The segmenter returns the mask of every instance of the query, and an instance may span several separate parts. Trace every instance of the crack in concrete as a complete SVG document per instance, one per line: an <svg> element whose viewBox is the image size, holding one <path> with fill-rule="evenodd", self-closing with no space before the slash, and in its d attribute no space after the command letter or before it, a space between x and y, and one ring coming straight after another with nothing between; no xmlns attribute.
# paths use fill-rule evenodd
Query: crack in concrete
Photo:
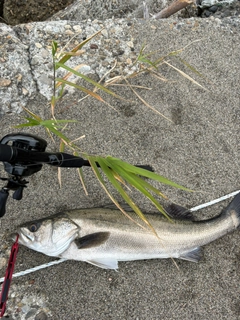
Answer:
<svg viewBox="0 0 240 320"><path fill-rule="evenodd" d="M39 93L40 90L39 89L38 83L34 74L34 73L31 62L30 44L30 40L27 44L23 42L27 41L27 37L26 37L28 30L26 33L25 27L20 26L16 26L12 28L13 32L15 33L17 38L18 38L20 42L26 46L25 50L27 55L27 59L26 59L28 63L31 74L32 79L35 85L36 93ZM24 33L24 35L22 34L21 33L19 29Z"/></svg>

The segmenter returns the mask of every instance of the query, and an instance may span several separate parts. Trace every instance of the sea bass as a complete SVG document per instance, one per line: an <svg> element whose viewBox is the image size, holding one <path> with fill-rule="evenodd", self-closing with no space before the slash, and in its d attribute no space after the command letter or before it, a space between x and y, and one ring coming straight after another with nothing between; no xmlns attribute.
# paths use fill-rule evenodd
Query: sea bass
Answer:
<svg viewBox="0 0 240 320"><path fill-rule="evenodd" d="M213 241L238 228L240 224L240 193L238 193L229 205L217 216L211 219L200 221L193 221L186 212L186 209L178 209L171 212L172 216L176 216L183 215L183 220L175 219L169 220L165 218L160 214L145 214L157 233L158 237L150 230L144 229L124 216L118 209L104 208L77 209L58 214L45 218L29 222L18 227L19 243L39 252L52 256L68 259L84 261L105 269L118 269L118 261L127 261L147 259L166 258L177 258L197 262L201 259L201 252L200 247Z"/></svg>

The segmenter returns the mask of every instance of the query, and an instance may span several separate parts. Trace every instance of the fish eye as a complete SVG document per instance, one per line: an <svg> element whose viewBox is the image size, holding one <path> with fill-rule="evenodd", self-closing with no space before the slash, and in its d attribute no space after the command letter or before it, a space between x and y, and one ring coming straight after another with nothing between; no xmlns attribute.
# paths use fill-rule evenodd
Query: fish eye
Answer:
<svg viewBox="0 0 240 320"><path fill-rule="evenodd" d="M32 226L31 224L29 228L28 228L30 232L36 232L38 228L36 224L32 224Z"/></svg>

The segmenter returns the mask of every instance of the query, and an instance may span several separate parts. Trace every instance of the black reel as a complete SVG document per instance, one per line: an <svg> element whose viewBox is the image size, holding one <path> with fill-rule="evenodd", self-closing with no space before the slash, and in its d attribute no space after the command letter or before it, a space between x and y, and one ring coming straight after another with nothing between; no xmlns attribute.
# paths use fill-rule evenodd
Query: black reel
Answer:
<svg viewBox="0 0 240 320"><path fill-rule="evenodd" d="M27 158L23 162L23 160L14 159L13 154L5 154L5 159L9 157L9 161L3 161L5 171L9 174L9 178L0 178L0 179L8 182L0 191L0 218L5 214L6 207L6 203L10 190L14 191L13 195L13 199L18 200L22 199L23 190L28 182L23 178L33 174L41 170L43 165L32 160ZM11 134L7 135L0 141L0 145L8 145L12 147L11 150L15 150L13 149L16 148L26 151L39 152L44 152L47 146L47 142L43 139L34 135L22 133L17 134ZM9 150L2 146L3 151ZM10 159L13 158L13 160Z"/></svg>
<svg viewBox="0 0 240 320"><path fill-rule="evenodd" d="M44 152L47 146L47 142L43 139L39 137L33 135L21 133L19 134L10 134L5 136L0 142L0 144L7 144L20 149L27 151ZM24 161L20 161L16 160L7 162L3 162L5 170L9 175L24 177L29 176L41 170L42 168L42 164L26 159Z"/></svg>

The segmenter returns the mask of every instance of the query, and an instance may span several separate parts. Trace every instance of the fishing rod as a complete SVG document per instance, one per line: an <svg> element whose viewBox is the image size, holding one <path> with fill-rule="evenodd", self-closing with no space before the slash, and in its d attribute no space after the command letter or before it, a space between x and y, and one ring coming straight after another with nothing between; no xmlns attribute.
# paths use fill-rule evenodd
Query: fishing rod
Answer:
<svg viewBox="0 0 240 320"><path fill-rule="evenodd" d="M6 205L9 194L9 191L13 191L13 199L18 200L22 200L23 192L29 182L24 178L30 176L42 169L43 164L46 164L57 167L66 167L79 168L83 166L91 166L88 160L69 154L61 152L54 153L45 151L47 146L47 141L35 135L23 133L16 133L14 134L9 134L3 137L0 142L0 161L3 162L5 171L8 173L8 177L4 178L0 177L0 180L7 181L7 183L0 191L0 218L3 217L6 211ZM137 166L153 172L150 166L138 165ZM99 167L98 163L95 164Z"/></svg>

